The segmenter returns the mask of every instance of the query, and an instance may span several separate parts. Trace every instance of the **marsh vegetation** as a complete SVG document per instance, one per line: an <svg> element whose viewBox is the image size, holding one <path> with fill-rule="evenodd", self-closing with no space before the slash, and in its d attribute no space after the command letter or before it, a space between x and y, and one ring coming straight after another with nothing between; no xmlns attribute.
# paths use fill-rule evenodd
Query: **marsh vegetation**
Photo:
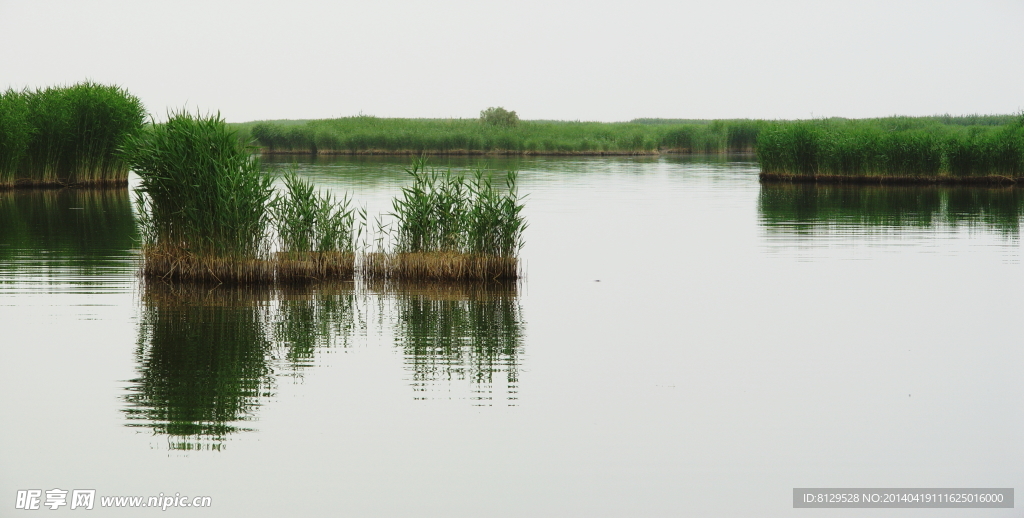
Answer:
<svg viewBox="0 0 1024 518"><path fill-rule="evenodd" d="M425 161L416 159L408 172L413 182L394 202L393 222L372 227L363 210L357 226L351 200L316 191L312 184L293 173L284 175L284 192L275 193L270 175L261 174L259 159L218 116L199 116L183 112L172 114L167 122L127 141L122 152L142 181L136 197L143 241L144 275L170 280L246 283L300 282L351 278L356 272L357 252L363 252L363 272L367 277L445 280L490 280L516 278L519 274L517 255L523 243L522 233L526 226L514 171L507 174L503 191L496 188L487 174L478 170L470 181L460 175L426 168Z"/></svg>
<svg viewBox="0 0 1024 518"><path fill-rule="evenodd" d="M171 114L166 122L128 140L123 151L126 160L141 179L137 201L143 243L144 275L174 280L261 283L272 282L275 270L270 260L270 204L273 194L271 178L260 173L259 162L218 116L201 116L180 112Z"/></svg>
<svg viewBox="0 0 1024 518"><path fill-rule="evenodd" d="M934 183L1016 183L1024 174L1024 115L1001 125L971 125L945 124L930 118L895 118L859 121L838 119L777 123L768 124L758 135L757 153L762 169L762 179L865 182Z"/></svg>
<svg viewBox="0 0 1024 518"><path fill-rule="evenodd" d="M414 183L402 189L402 195L393 201L393 224L385 231L393 246L390 251L373 251L366 262L365 275L372 277L424 280L490 280L513 279L519 277L518 254L523 245L523 233L527 225L522 213L524 206L516 185L517 173L509 172L506 177L504 189L498 190L483 170L477 170L470 179L447 170L428 169L424 160L416 160L408 171Z"/></svg>
<svg viewBox="0 0 1024 518"><path fill-rule="evenodd" d="M0 95L0 188L23 187L106 186L127 187L128 166L116 151L128 139L142 131L146 113L140 100L119 87L83 82L72 86L18 91L10 89Z"/></svg>
<svg viewBox="0 0 1024 518"><path fill-rule="evenodd" d="M644 155L662 152L717 153L732 151L752 151L761 122L749 120L707 121L668 124L631 122L613 123L569 121L521 121L514 111L492 108L482 112L480 119L395 119L364 116L306 121L298 124L273 121L239 124L240 130L248 132L264 153L303 154L431 154L578 155Z"/></svg>

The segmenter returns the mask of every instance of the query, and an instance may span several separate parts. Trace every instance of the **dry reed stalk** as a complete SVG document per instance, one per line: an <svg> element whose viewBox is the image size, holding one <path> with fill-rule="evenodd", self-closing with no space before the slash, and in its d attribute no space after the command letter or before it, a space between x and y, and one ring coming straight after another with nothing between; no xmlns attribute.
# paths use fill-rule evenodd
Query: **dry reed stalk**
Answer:
<svg viewBox="0 0 1024 518"><path fill-rule="evenodd" d="M394 254L383 252L364 253L362 259L361 272L363 277L367 279L384 279L388 277L391 270L394 257Z"/></svg>
<svg viewBox="0 0 1024 518"><path fill-rule="evenodd" d="M274 262L256 258L239 258L198 256L185 250L148 247L143 250L144 265L142 272L144 277L190 282L212 282L230 284L268 284L274 281Z"/></svg>
<svg viewBox="0 0 1024 518"><path fill-rule="evenodd" d="M518 278L518 260L514 257L503 257L488 255L467 254L455 252L413 252L395 254L390 258L387 277L399 279L432 280L473 280L477 281L488 280L513 279Z"/></svg>
<svg viewBox="0 0 1024 518"><path fill-rule="evenodd" d="M280 252L275 254L274 263L278 282L305 282L330 279L351 279L355 269L355 255L350 252Z"/></svg>

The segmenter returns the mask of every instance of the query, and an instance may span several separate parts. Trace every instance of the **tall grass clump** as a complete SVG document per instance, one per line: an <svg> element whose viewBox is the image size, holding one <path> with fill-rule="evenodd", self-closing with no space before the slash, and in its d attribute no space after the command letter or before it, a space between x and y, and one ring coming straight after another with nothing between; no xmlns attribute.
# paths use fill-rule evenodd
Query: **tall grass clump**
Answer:
<svg viewBox="0 0 1024 518"><path fill-rule="evenodd" d="M84 82L72 86L20 91L9 90L0 97L0 185L35 187L77 185L102 186L127 186L128 166L117 152L128 138L142 131L146 113L139 99L119 87Z"/></svg>
<svg viewBox="0 0 1024 518"><path fill-rule="evenodd" d="M285 193L275 196L271 206L279 244L279 250L275 259L278 281L289 282L344 277L351 278L354 270L354 213L347 195L337 201L329 193L315 192L313 184L302 179L294 172L284 175Z"/></svg>
<svg viewBox="0 0 1024 518"><path fill-rule="evenodd" d="M143 237L144 275L183 280L226 282L271 282L274 274L269 257L268 233L271 216L269 205L273 192L270 177L260 173L260 165L253 149L243 144L219 116L203 116L181 112L170 114L167 123L154 126L152 130L129 139L123 149L123 157L142 179L138 200Z"/></svg>
<svg viewBox="0 0 1024 518"><path fill-rule="evenodd" d="M518 254L523 244L522 234L527 226L521 210L524 206L516 185L516 172L507 173L505 190L497 189L482 171L477 171L471 180L459 175L426 168L424 161L416 160L408 171L413 180L412 186L403 188L402 195L393 201L395 224L391 229L394 248L392 252L370 254L364 266L366 276L419 280L485 280L514 279L519 276Z"/></svg>
<svg viewBox="0 0 1024 518"><path fill-rule="evenodd" d="M936 118L891 117L893 118L852 121L843 119L771 123L758 136L757 154L762 167L762 179L790 179L795 180L918 183L1014 183L1024 178L1024 124L1018 121L1001 126L982 125L966 126L942 123Z"/></svg>

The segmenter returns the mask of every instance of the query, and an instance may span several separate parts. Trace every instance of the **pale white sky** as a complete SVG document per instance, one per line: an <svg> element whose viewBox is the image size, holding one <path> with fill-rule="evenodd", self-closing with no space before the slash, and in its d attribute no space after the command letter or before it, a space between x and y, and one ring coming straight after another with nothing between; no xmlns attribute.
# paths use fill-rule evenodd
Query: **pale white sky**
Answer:
<svg viewBox="0 0 1024 518"><path fill-rule="evenodd" d="M386 117L475 117L487 106L505 106L524 118L615 121L643 117L682 118L789 118L990 113L1014 113L1024 108L1024 4L1021 0L928 1L872 0L836 1L567 1L563 0L315 1L0 1L0 88L36 87L90 80L121 85L142 99L149 111L160 117L169 109L220 111L229 122L283 118L321 118L365 114Z"/></svg>

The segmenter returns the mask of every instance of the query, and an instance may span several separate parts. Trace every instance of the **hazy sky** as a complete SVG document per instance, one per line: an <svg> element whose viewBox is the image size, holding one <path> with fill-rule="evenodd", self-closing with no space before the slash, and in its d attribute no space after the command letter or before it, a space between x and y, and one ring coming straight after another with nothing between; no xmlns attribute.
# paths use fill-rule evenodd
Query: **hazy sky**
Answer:
<svg viewBox="0 0 1024 518"><path fill-rule="evenodd" d="M229 121L286 118L321 118L365 114L386 117L476 117L482 108L499 105L518 112L521 118L618 121L641 117L686 118L806 118L1018 112L1024 107L1024 1L873 1L564 1L560 0L318 1L0 1L0 87L36 87L90 80L122 86L141 98L150 112L160 116L170 109L218 111Z"/></svg>

